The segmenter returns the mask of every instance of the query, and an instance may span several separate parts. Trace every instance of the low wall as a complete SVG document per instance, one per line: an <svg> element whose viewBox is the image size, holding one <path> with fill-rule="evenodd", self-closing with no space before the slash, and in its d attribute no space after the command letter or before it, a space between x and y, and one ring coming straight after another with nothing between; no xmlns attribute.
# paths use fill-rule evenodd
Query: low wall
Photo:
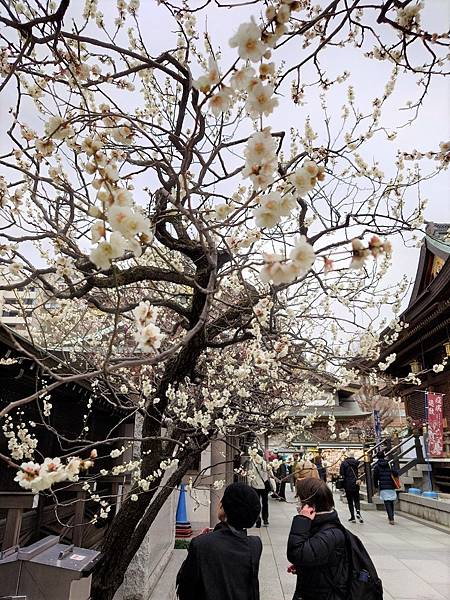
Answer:
<svg viewBox="0 0 450 600"><path fill-rule="evenodd" d="M445 526L450 528L450 502L428 498L406 493L400 493L399 498L398 509L403 512L437 524Z"/></svg>
<svg viewBox="0 0 450 600"><path fill-rule="evenodd" d="M173 553L175 534L175 516L178 494L174 492L162 507L143 541L140 548L130 563L125 576L124 582L114 597L114 600L147 600L170 559Z"/></svg>

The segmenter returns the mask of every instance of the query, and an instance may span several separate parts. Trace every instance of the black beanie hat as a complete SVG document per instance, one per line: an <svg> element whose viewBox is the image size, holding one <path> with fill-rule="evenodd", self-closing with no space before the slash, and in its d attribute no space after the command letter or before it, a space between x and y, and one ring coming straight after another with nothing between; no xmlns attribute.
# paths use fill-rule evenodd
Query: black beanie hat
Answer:
<svg viewBox="0 0 450 600"><path fill-rule="evenodd" d="M233 483L226 487L222 500L222 505L227 517L227 522L233 527L237 529L246 529L252 527L255 523L259 515L261 507L259 497L253 488L244 483Z"/></svg>

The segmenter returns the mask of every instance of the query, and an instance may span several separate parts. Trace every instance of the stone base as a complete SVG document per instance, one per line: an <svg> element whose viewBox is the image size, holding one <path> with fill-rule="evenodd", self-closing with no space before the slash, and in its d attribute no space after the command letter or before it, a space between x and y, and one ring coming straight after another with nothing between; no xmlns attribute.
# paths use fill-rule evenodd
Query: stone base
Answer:
<svg viewBox="0 0 450 600"><path fill-rule="evenodd" d="M114 596L114 600L148 600L154 588L172 557L175 537L175 494L172 494L161 509L157 517L148 532L138 551L132 560L128 568L122 585Z"/></svg>
<svg viewBox="0 0 450 600"><path fill-rule="evenodd" d="M176 594L176 577L181 565L187 556L187 550L174 550L169 561L166 565L164 571L161 575L148 600L175 600Z"/></svg>
<svg viewBox="0 0 450 600"><path fill-rule="evenodd" d="M400 493L399 496L398 510L403 513L409 514L428 522L435 523L450 529L450 502L441 500L432 499L405 493Z"/></svg>

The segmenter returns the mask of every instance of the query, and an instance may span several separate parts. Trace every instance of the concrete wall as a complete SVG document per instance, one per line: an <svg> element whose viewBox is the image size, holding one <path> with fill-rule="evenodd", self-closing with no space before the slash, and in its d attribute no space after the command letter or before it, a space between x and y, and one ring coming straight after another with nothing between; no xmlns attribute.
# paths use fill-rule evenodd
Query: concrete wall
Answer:
<svg viewBox="0 0 450 600"><path fill-rule="evenodd" d="M450 528L450 501L436 500L406 493L400 493L398 507L401 512L413 515L422 519L445 526Z"/></svg>
<svg viewBox="0 0 450 600"><path fill-rule="evenodd" d="M114 600L148 600L153 589L171 557L173 552L175 535L175 515L178 495L175 491L163 506L135 556L131 562L125 576L124 583L115 595Z"/></svg>

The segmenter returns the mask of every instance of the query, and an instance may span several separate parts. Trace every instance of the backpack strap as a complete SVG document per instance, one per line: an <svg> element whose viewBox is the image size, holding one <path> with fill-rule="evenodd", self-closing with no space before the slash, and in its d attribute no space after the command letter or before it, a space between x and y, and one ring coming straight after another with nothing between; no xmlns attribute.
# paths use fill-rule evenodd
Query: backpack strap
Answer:
<svg viewBox="0 0 450 600"><path fill-rule="evenodd" d="M345 554L348 561L348 578L346 584L346 591L343 600L348 600L350 596L351 583L352 579L353 567L351 547L346 528L340 523L329 523L320 528L320 531L328 530L333 529L337 529L341 531L344 535L345 547ZM334 582L335 581L330 580L330 583L334 589L336 593L340 595L343 593L342 590L338 589Z"/></svg>
<svg viewBox="0 0 450 600"><path fill-rule="evenodd" d="M259 593L258 563L260 556L260 552L262 543L259 537L253 536L247 536L250 554L250 561L252 578L251 587L251 600L260 600Z"/></svg>

